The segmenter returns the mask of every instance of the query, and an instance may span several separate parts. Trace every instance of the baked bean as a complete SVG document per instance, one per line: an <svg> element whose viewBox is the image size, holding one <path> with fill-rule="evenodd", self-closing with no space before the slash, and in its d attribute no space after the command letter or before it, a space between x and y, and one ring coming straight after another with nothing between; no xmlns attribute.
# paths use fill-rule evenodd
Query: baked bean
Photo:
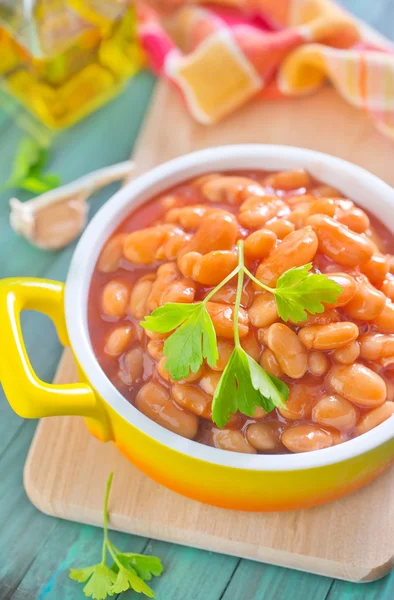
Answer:
<svg viewBox="0 0 394 600"><path fill-rule="evenodd" d="M394 335L390 334L369 333L364 335L360 338L360 354L362 358L372 361L377 361L383 358L394 357Z"/></svg>
<svg viewBox="0 0 394 600"><path fill-rule="evenodd" d="M388 333L394 333L394 304L390 300L386 300L386 302L383 309L377 317L373 320L373 324L381 331Z"/></svg>
<svg viewBox="0 0 394 600"><path fill-rule="evenodd" d="M246 336L242 337L241 345L245 352L253 358L257 362L259 361L261 353L261 349L260 345L257 340L253 331L249 330Z"/></svg>
<svg viewBox="0 0 394 600"><path fill-rule="evenodd" d="M309 207L309 215L318 214L324 214L330 217L334 217L335 213L335 202L330 198L319 198L312 202Z"/></svg>
<svg viewBox="0 0 394 600"><path fill-rule="evenodd" d="M374 407L380 405L385 401L387 392L384 380L376 373L364 365L355 362L355 364L346 366L333 366L327 376L327 381L336 393L357 404L367 407Z"/></svg>
<svg viewBox="0 0 394 600"><path fill-rule="evenodd" d="M362 233L366 231L370 226L370 222L368 217L366 213L362 210L356 207L354 207L347 211L337 214L337 220L341 223L347 226L348 228L357 233Z"/></svg>
<svg viewBox="0 0 394 600"><path fill-rule="evenodd" d="M234 307L232 306L214 302L207 302L206 307L209 314L218 337L233 339L234 331ZM240 337L247 335L249 329L248 324L249 320L247 311L240 307L238 316L239 332Z"/></svg>
<svg viewBox="0 0 394 600"><path fill-rule="evenodd" d="M335 188L331 186L323 184L312 188L311 193L315 196L320 197L335 198L340 196L341 195L339 191Z"/></svg>
<svg viewBox="0 0 394 600"><path fill-rule="evenodd" d="M135 402L136 408L152 420L169 430L191 440L196 436L198 428L198 419L196 415L177 407L171 400L168 390L163 386L157 383L149 382L142 387L137 394Z"/></svg>
<svg viewBox="0 0 394 600"><path fill-rule="evenodd" d="M394 255L388 254L387 257L388 262L389 266L390 273L394 273Z"/></svg>
<svg viewBox="0 0 394 600"><path fill-rule="evenodd" d="M295 207L286 219L293 223L296 229L300 229L304 227L308 218L310 213L308 205L301 203Z"/></svg>
<svg viewBox="0 0 394 600"><path fill-rule="evenodd" d="M386 257L378 254L374 254L369 262L365 264L360 267L361 271L365 274L373 285L378 287L382 286L383 283L388 273L388 261Z"/></svg>
<svg viewBox="0 0 394 600"><path fill-rule="evenodd" d="M207 215L188 244L181 250L179 257L189 252L198 252L202 254L217 250L232 250L238 236L238 227L236 218L230 213L224 210L216 209Z"/></svg>
<svg viewBox="0 0 394 600"><path fill-rule="evenodd" d="M162 296L169 284L179 279L179 272L175 263L169 262L158 266L156 279L153 283L147 302L147 308L152 311L159 307Z"/></svg>
<svg viewBox="0 0 394 600"><path fill-rule="evenodd" d="M376 427L392 416L394 413L394 402L387 401L382 405L369 411L362 416L358 423L356 427L357 436L367 432Z"/></svg>
<svg viewBox="0 0 394 600"><path fill-rule="evenodd" d="M280 366L286 375L295 379L301 378L306 372L308 363L306 350L295 333L286 325L279 323L275 323L269 328L268 335L268 346L275 355Z"/></svg>
<svg viewBox="0 0 394 600"><path fill-rule="evenodd" d="M149 340L148 344L147 345L147 350L151 357L158 361L162 358L163 354L164 340Z"/></svg>
<svg viewBox="0 0 394 600"><path fill-rule="evenodd" d="M240 431L229 429L224 429L220 430L213 430L213 442L215 447L221 449L235 452L246 453L253 454L251 453L256 453L256 449L251 446Z"/></svg>
<svg viewBox="0 0 394 600"><path fill-rule="evenodd" d="M287 204L279 198L275 196L251 196L241 205L238 217L239 222L245 227L252 229L261 228L270 220L279 217L285 217L290 214L290 210Z"/></svg>
<svg viewBox="0 0 394 600"><path fill-rule="evenodd" d="M105 315L112 317L123 317L126 313L130 292L128 286L120 281L112 280L105 285L102 295L102 310Z"/></svg>
<svg viewBox="0 0 394 600"><path fill-rule="evenodd" d="M192 278L199 283L205 285L217 285L235 269L238 263L238 256L236 252L219 250L221 251L212 251L200 257L194 265L192 272Z"/></svg>
<svg viewBox="0 0 394 600"><path fill-rule="evenodd" d="M303 207L309 206L316 201L316 197L314 195L310 194L298 194L294 195L291 195L286 197L286 202L292 207L305 206Z"/></svg>
<svg viewBox="0 0 394 600"><path fill-rule="evenodd" d="M354 297L356 290L357 285L355 279L349 275L345 273L328 273L327 278L333 281L343 288L335 302L331 303L325 303L326 308L331 308L345 306Z"/></svg>
<svg viewBox="0 0 394 600"><path fill-rule="evenodd" d="M267 346L268 342L268 335L269 327L262 327L264 328L259 328L257 331L257 337L260 344Z"/></svg>
<svg viewBox="0 0 394 600"><path fill-rule="evenodd" d="M355 233L345 226L339 223L335 220L325 215L313 215L307 219L307 223L312 226L318 238L319 244L319 251L326 255L337 263L349 266L355 266L367 263L371 259L374 249L371 243L364 237L359 234Z"/></svg>
<svg viewBox="0 0 394 600"><path fill-rule="evenodd" d="M278 218L280 219L275 219L267 223L266 226L267 229L273 231L276 235L278 239L283 239L295 230L295 225L290 221L284 218Z"/></svg>
<svg viewBox="0 0 394 600"><path fill-rule="evenodd" d="M123 256L123 249L127 234L123 233L119 233L112 237L107 243L101 253L98 261L97 266L98 270L104 273L110 273L115 271L119 268L120 262Z"/></svg>
<svg viewBox="0 0 394 600"><path fill-rule="evenodd" d="M279 246L273 249L269 256L260 264L256 272L256 276L260 281L269 286L274 286L277 280L284 272L293 267L297 267L302 266L312 261L316 253L318 245L318 241L315 233L309 226L288 235Z"/></svg>
<svg viewBox="0 0 394 600"><path fill-rule="evenodd" d="M139 320L143 319L148 312L147 301L153 286L153 282L150 278L142 277L141 279L137 280L133 287L131 291L129 305L129 311L132 316Z"/></svg>
<svg viewBox="0 0 394 600"><path fill-rule="evenodd" d="M314 421L319 424L325 426L333 427L339 430L352 430L356 424L358 416L358 412L352 403L340 396L336 395L332 395L330 396L325 396L319 400L312 410L312 416Z"/></svg>
<svg viewBox="0 0 394 600"><path fill-rule="evenodd" d="M347 315L353 319L368 321L376 319L382 312L384 308L386 299L383 293L379 291L369 283L369 280L363 275L359 275L356 287L356 291L351 301L347 303L344 309Z"/></svg>
<svg viewBox="0 0 394 600"><path fill-rule="evenodd" d="M308 369L311 374L318 376L322 376L329 370L330 364L328 357L322 352L317 351L313 351L308 354Z"/></svg>
<svg viewBox="0 0 394 600"><path fill-rule="evenodd" d="M315 386L306 384L298 381L289 385L289 398L285 407L279 407L278 410L281 415L285 418L292 421L297 421L301 419L311 419L312 409L315 402L316 388Z"/></svg>
<svg viewBox="0 0 394 600"><path fill-rule="evenodd" d="M125 385L130 386L137 383L143 376L144 368L144 358L142 349L140 347L129 350L122 358L121 361L121 367L119 371L119 376L122 381Z"/></svg>
<svg viewBox="0 0 394 600"><path fill-rule="evenodd" d="M279 378L283 376L283 371L274 353L269 348L265 348L262 353L260 361L260 364L265 371L271 375Z"/></svg>
<svg viewBox="0 0 394 600"><path fill-rule="evenodd" d="M222 177L223 176L219 173L209 173L199 176L192 180L192 185L197 188L201 188L205 183L211 180Z"/></svg>
<svg viewBox="0 0 394 600"><path fill-rule="evenodd" d="M202 205L194 205L183 207L175 208L166 213L165 218L165 222L175 223L179 224L183 229L190 230L197 229L201 224L204 217L212 211L212 208Z"/></svg>
<svg viewBox="0 0 394 600"><path fill-rule="evenodd" d="M196 415L206 419L212 419L212 414L211 407L212 403L211 398L200 389L192 385L177 383L172 386L172 394L177 404L183 408Z"/></svg>
<svg viewBox="0 0 394 600"><path fill-rule="evenodd" d="M269 453L280 452L283 448L281 441L281 427L279 423L275 421L268 421L264 422L253 423L249 425L246 431L246 438L250 445L260 452Z"/></svg>
<svg viewBox="0 0 394 600"><path fill-rule="evenodd" d="M265 417L266 417L267 413L259 406L256 406L254 410L251 418L254 419L261 419Z"/></svg>
<svg viewBox="0 0 394 600"><path fill-rule="evenodd" d="M205 182L201 188L204 197L210 202L219 203L239 204L250 194L264 195L265 194L264 190L259 183L252 179L238 176L221 176Z"/></svg>
<svg viewBox="0 0 394 600"><path fill-rule="evenodd" d="M282 435L282 442L286 448L292 452L307 452L330 447L334 445L334 440L332 435L328 432L312 424L300 424L287 428Z"/></svg>
<svg viewBox="0 0 394 600"><path fill-rule="evenodd" d="M158 260L175 260L179 252L188 244L192 237L191 235L185 233L183 230L178 229L169 233L164 242L157 250L155 258Z"/></svg>
<svg viewBox="0 0 394 600"><path fill-rule="evenodd" d="M269 229L259 229L248 236L244 242L244 249L245 257L252 260L261 259L268 255L275 245L277 237L273 230Z"/></svg>
<svg viewBox="0 0 394 600"><path fill-rule="evenodd" d="M250 321L254 327L259 328L269 326L276 322L278 319L278 311L274 296L269 292L261 292L263 293L256 294L248 312Z"/></svg>
<svg viewBox="0 0 394 600"><path fill-rule="evenodd" d="M388 273L380 289L392 302L394 299L394 276L390 273Z"/></svg>
<svg viewBox="0 0 394 600"><path fill-rule="evenodd" d="M217 302L228 304L235 304L236 298L236 283L229 282L217 291L212 298L212 301ZM241 300L240 305L245 308L249 307L254 297L254 291L252 286L249 281L244 287L241 296Z"/></svg>
<svg viewBox="0 0 394 600"><path fill-rule="evenodd" d="M159 374L165 381L169 382L173 381L171 377L169 372L165 368L167 357L163 355L160 359L158 363L157 368ZM203 372L203 367L201 366L197 372L190 371L188 376L179 381L185 383L190 383L198 380L201 376Z"/></svg>
<svg viewBox="0 0 394 600"><path fill-rule="evenodd" d="M285 191L289 191L304 188L309 188L311 185L311 179L308 173L302 169L295 169L297 170L278 172L264 178L263 182L264 186L271 187L271 188Z"/></svg>
<svg viewBox="0 0 394 600"><path fill-rule="evenodd" d="M178 260L178 267L182 274L186 277L191 277L192 275L194 266L196 263L203 255L198 252L191 251L181 256Z"/></svg>
<svg viewBox="0 0 394 600"><path fill-rule="evenodd" d="M349 344L343 347L336 350L331 354L335 362L341 364L352 364L356 361L360 354L360 344L358 341L354 341Z"/></svg>
<svg viewBox="0 0 394 600"><path fill-rule="evenodd" d="M353 322L339 322L326 325L318 325L305 327L300 330L298 334L299 338L306 348L318 350L333 350L345 346L356 339L359 334L359 329Z"/></svg>
<svg viewBox="0 0 394 600"><path fill-rule="evenodd" d="M167 238L169 233L175 229L175 226L171 224L163 224L141 230L135 231L127 235L124 243L123 252L126 259L135 264L149 264L155 261L157 252Z"/></svg>
<svg viewBox="0 0 394 600"><path fill-rule="evenodd" d="M308 313L306 320L295 323L298 325L302 325L303 327L311 325L322 325L339 322L341 318L338 312L334 309L328 309L323 313L318 313L314 315Z"/></svg>
<svg viewBox="0 0 394 600"><path fill-rule="evenodd" d="M234 343L226 339L217 338L218 359L214 367L211 368L216 371L223 371L227 364L234 349Z"/></svg>
<svg viewBox="0 0 394 600"><path fill-rule="evenodd" d="M165 288L160 301L160 306L170 302L175 303L191 303L194 301L195 291L195 285L193 281L189 279L184 279L179 281L175 281Z"/></svg>
<svg viewBox="0 0 394 600"><path fill-rule="evenodd" d="M199 385L204 392L212 397L214 395L216 388L220 380L222 373L219 371L215 371L207 367L206 367L199 382Z"/></svg>
<svg viewBox="0 0 394 600"><path fill-rule="evenodd" d="M126 349L131 340L132 336L132 325L121 325L112 331L107 338L105 343L104 350L105 354L112 356L118 356L122 354Z"/></svg>
<svg viewBox="0 0 394 600"><path fill-rule="evenodd" d="M165 340L170 334L170 332L166 333L162 333L154 331L151 331L147 329L145 329L144 332L145 335L152 340L156 340L154 341L161 340Z"/></svg>

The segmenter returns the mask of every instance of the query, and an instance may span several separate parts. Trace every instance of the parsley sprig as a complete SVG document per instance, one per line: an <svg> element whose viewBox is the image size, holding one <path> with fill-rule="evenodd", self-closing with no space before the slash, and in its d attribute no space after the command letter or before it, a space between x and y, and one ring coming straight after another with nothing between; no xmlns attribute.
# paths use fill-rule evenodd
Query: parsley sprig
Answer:
<svg viewBox="0 0 394 600"><path fill-rule="evenodd" d="M87 582L83 589L85 596L98 600L104 600L108 597L131 589L150 598L155 598L154 591L144 582L152 580L152 576L160 576L163 570L162 564L159 558L134 553L120 552L109 538L108 531L108 500L113 477L112 472L107 481L104 505L104 537L102 549L102 559L100 563L79 569L70 569L70 578L81 583ZM107 565L107 551L114 561L111 567Z"/></svg>
<svg viewBox="0 0 394 600"><path fill-rule="evenodd" d="M286 322L290 320L297 323L307 320L307 311L311 314L321 313L325 311L324 303L333 303L341 292L342 288L324 275L311 273L312 263L289 269L280 276L274 289L259 281L247 268L244 263L243 240L237 243L238 251L238 266L200 302L192 304L168 303L157 309L141 323L145 329L162 333L174 332L165 340L163 353L167 358L165 367L173 380L179 380L198 370L205 359L210 367L215 366L218 356L216 335L212 321L206 307L207 303L219 289L234 277L238 276L236 299L234 309L234 349L215 391L212 404L212 420L220 427L224 427L232 415L238 411L248 416L252 416L257 406L270 413L275 407L284 406L288 398L289 389L285 383L269 374L250 356L244 351L240 343L238 318L245 274L262 289L273 294L276 302L279 317Z"/></svg>
<svg viewBox="0 0 394 600"><path fill-rule="evenodd" d="M57 187L60 183L60 179L58 175L54 173L44 173L43 171L48 161L48 150L40 145L35 140L28 138L24 138L20 143L15 157L11 174L1 189L7 189L14 188L23 189L37 194L41 194Z"/></svg>

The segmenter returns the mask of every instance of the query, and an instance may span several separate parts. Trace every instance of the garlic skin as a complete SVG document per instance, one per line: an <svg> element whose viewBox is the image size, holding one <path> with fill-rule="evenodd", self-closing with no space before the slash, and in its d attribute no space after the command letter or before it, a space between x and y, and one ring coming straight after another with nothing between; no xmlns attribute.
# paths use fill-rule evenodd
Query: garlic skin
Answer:
<svg viewBox="0 0 394 600"><path fill-rule="evenodd" d="M73 182L57 188L26 202L21 202L16 198L10 199L10 224L14 231L27 239L35 246L43 249L52 250L60 249L72 242L79 234L86 224L89 207L86 201L94 192L110 183L130 177L135 168L133 161L126 161L93 172L80 178Z"/></svg>

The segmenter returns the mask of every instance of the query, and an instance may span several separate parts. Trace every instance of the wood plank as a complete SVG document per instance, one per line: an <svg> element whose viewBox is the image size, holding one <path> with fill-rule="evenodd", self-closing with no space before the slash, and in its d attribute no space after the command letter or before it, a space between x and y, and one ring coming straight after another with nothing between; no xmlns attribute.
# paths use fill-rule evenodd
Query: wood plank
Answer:
<svg viewBox="0 0 394 600"><path fill-rule="evenodd" d="M306 573L301 573L267 565L262 565L242 559L221 599L222 600L231 600L244 598L248 600L267 600L294 599L298 598L308 600L324 600L332 584L332 579Z"/></svg>

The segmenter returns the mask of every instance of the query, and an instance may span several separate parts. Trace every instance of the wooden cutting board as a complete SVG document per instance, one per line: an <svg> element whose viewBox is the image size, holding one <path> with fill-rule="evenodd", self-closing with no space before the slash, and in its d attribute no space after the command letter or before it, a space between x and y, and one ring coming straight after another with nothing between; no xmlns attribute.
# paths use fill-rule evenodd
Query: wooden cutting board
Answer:
<svg viewBox="0 0 394 600"><path fill-rule="evenodd" d="M245 513L215 508L186 499L160 486L138 471L110 444L102 444L89 435L80 417L44 419L40 422L25 466L25 485L28 496L39 509L54 516L97 525L102 525L102 498L108 473L112 470L116 473L110 507L112 527L123 531L353 581L369 581L384 576L394 565L394 470L390 470L369 486L343 499L313 509L283 513ZM197 149L223 144L253 142L288 144L315 149L339 156L361 165L394 185L393 151L394 143L381 135L367 117L349 106L330 89L325 89L310 98L270 102L257 99L229 119L213 127L206 128L197 124L188 116L179 96L164 83L160 82L133 157L140 173L172 157ZM55 381L64 383L77 380L71 354L66 350L58 370Z"/></svg>

